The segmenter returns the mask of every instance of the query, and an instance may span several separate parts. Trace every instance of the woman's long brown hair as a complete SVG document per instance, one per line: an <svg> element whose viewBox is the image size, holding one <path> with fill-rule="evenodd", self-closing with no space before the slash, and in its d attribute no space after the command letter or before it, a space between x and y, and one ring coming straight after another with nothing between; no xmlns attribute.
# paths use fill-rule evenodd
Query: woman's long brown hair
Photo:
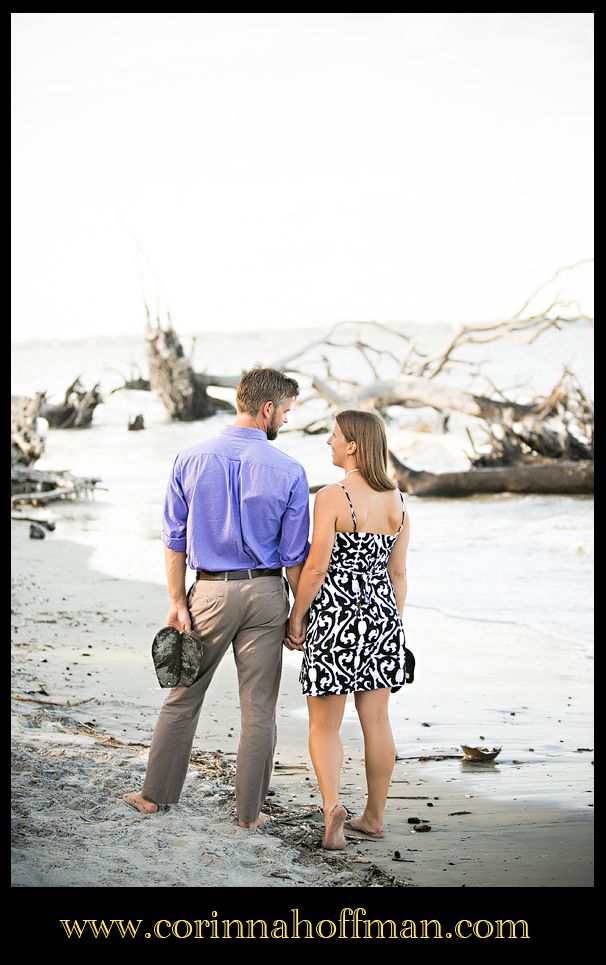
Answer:
<svg viewBox="0 0 606 965"><path fill-rule="evenodd" d="M396 485L387 474L387 442L384 423L381 417L375 412L364 410L347 409L337 413L336 419L346 440L357 444L357 467L370 486L377 491L396 490Z"/></svg>

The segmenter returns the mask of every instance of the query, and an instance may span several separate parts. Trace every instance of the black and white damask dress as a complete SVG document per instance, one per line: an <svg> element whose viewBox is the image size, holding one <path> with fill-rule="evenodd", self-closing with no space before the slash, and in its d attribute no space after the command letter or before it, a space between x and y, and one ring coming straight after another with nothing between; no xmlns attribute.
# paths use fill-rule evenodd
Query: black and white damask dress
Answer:
<svg viewBox="0 0 606 965"><path fill-rule="evenodd" d="M358 532L354 509L347 489L342 486L350 503L354 532L337 532L327 572L323 584L311 605L303 659L299 678L304 695L317 696L346 694L389 687L395 693L405 684L406 665L405 634L392 583L386 568L394 545L404 525L405 510L402 492L402 522L394 535Z"/></svg>

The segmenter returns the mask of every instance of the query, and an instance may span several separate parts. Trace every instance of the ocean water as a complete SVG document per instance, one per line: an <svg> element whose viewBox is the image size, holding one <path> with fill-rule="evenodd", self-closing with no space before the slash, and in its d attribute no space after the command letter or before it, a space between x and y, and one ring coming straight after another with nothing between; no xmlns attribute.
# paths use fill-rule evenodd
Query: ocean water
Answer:
<svg viewBox="0 0 606 965"><path fill-rule="evenodd" d="M161 508L168 474L176 452L216 433L233 418L223 413L208 420L186 424L170 422L161 402L151 393L128 391L111 392L135 364L147 376L145 339L128 337L63 342L56 340L17 343L12 346L12 395L30 394L44 388L52 401L59 401L66 387L79 375L87 386L99 381L105 402L96 409L93 426L86 430L50 430L39 468L66 469L79 475L100 477L102 487L90 501L55 504L56 538L75 540L93 548L92 567L115 576L164 583L163 550L159 535ZM482 622L534 628L590 657L592 650L593 565L593 498L506 494L455 500L407 497L411 522L408 605ZM301 332L207 333L199 336L192 350L196 369L219 374L235 374L257 362L273 365L294 352L307 350L288 367L301 373L302 392L288 426L274 443L304 463L311 485L339 480L342 471L333 468L325 435L305 436L297 428L324 414L325 404L313 396L306 373L323 371L322 350L312 344L321 332ZM458 350L457 356L482 365L482 373L520 402L536 393L548 394L565 365L574 370L588 394L593 395L593 339L590 327L580 325L547 334L530 347L511 340ZM414 468L440 471L467 467L468 427L479 445L483 437L475 421L453 414L447 434L442 432L440 415L428 409L393 410L388 425L389 443L401 460ZM369 382L373 374L358 353L347 347L329 349L331 365L346 378ZM435 351L452 333L447 325L405 328L423 351ZM487 383L461 365L452 377L452 384L474 391L489 391ZM403 341L377 329L369 333L375 349L402 353ZM145 431L127 432L128 420L140 412L145 417ZM397 361L384 354L381 362L386 378L396 373ZM216 389L213 394L233 400L233 389ZM335 336L347 342L347 331ZM192 340L183 338L189 352Z"/></svg>

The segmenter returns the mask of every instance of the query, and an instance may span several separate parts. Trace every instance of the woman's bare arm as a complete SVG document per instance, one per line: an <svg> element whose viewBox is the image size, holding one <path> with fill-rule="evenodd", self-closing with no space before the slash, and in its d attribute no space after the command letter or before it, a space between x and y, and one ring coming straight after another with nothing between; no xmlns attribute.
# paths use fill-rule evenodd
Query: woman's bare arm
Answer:
<svg viewBox="0 0 606 965"><path fill-rule="evenodd" d="M407 591L406 559L410 535L410 522L408 512L406 513L404 525L392 550L389 561L387 566L387 570L393 585L399 612L403 614Z"/></svg>
<svg viewBox="0 0 606 965"><path fill-rule="evenodd" d="M335 539L335 525L338 513L337 503L331 486L317 492L315 500L313 534L310 551L300 576L290 621L291 630L294 635L301 636L303 621L324 580L328 567Z"/></svg>

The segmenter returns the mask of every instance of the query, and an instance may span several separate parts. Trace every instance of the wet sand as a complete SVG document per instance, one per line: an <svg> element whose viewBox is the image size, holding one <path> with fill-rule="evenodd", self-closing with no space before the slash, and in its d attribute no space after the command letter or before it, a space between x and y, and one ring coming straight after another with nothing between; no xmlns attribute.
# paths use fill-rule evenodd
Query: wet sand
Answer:
<svg viewBox="0 0 606 965"><path fill-rule="evenodd" d="M322 830L320 799L308 754L305 702L300 693L296 656L287 653L279 702L278 747L268 807L274 818L266 830L250 832L237 828L233 792L233 766L240 732L235 667L228 654L213 681L203 709L182 800L164 815L140 816L121 802L122 792L141 788L150 739L164 693L157 684L150 655L151 640L167 615L165 587L116 579L88 568L90 550L49 533L45 541L29 540L27 524L13 524L13 702L13 885L75 887L365 887L584 887L593 885L593 759L591 662L578 650L538 633L496 624L475 624L411 606L407 611L407 636L417 658L416 681L391 700L398 755L387 807L385 839L373 840L350 834L346 852L328 853L319 848ZM351 812L360 813L365 801L361 735L350 698L342 732L345 754L342 797ZM462 762L460 743L503 747L494 764ZM429 833L414 832L410 816L432 825ZM418 760L431 755L448 759Z"/></svg>

